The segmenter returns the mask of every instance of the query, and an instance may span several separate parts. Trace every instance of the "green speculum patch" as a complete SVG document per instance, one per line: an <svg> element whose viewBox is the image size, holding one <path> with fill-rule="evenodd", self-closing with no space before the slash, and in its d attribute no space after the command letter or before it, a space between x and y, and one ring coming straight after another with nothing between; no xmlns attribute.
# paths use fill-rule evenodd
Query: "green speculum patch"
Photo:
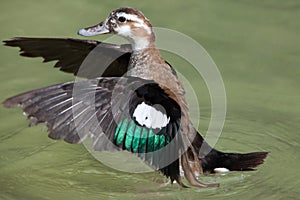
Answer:
<svg viewBox="0 0 300 200"><path fill-rule="evenodd" d="M132 120L124 119L124 120L120 122L117 126L114 136L115 142L119 147L123 144L128 151L132 151L134 153L143 153L152 152L160 149L167 145L170 141L163 133L165 132L166 128L162 129L159 134L155 134L152 129L149 129L145 127L142 127L138 125Z"/></svg>

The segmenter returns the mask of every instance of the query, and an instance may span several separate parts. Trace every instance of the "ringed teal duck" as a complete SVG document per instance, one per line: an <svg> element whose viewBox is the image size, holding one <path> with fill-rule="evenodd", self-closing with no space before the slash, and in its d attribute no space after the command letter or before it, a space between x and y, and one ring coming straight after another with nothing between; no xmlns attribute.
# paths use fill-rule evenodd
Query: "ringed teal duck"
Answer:
<svg viewBox="0 0 300 200"><path fill-rule="evenodd" d="M183 170L185 177L190 185L200 187L215 187L219 184L211 184L201 183L194 174L212 173L220 168L228 170L251 170L263 163L268 153L264 152L257 152L244 154L234 153L224 153L210 147L210 152L204 156L200 156L200 147L204 145L209 146L193 126L189 114L189 109L182 83L178 78L174 69L163 59L155 45L155 36L150 21L138 10L126 7L115 10L102 22L94 26L79 30L78 34L85 36L92 36L102 34L116 34L123 37L129 41L131 45L116 45L96 41L65 38L14 38L10 40L4 41L6 46L20 47L22 56L33 57L44 57L44 62L57 61L54 67L56 67L63 71L86 78L77 83L85 86L75 98L73 92L76 83L67 83L50 86L23 93L7 99L3 102L4 106L9 108L21 105L33 125L40 123L46 123L50 139L62 139L69 143L79 143L89 136L93 139L93 146L95 150L126 150L134 153L155 169L160 171L173 182L176 181L180 186L185 187L180 176L180 166ZM99 63L79 73L80 67L87 55L95 49L97 61L102 61L108 63L106 68L102 69ZM90 96L94 91L94 96ZM97 118L96 122L93 118Z"/></svg>

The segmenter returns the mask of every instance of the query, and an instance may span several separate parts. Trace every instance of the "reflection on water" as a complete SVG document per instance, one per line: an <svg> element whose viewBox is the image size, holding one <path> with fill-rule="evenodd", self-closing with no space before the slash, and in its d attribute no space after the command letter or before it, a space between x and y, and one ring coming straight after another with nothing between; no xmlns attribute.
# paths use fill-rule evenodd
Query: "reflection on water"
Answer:
<svg viewBox="0 0 300 200"><path fill-rule="evenodd" d="M82 145L70 145L60 141L53 141L47 138L46 129L44 125L28 128L25 116L21 116L21 109L9 109L0 108L0 199L152 199L266 199L296 199L299 195L300 182L298 169L300 164L299 153L300 148L299 121L299 44L299 36L300 26L294 26L300 14L297 9L287 9L293 5L297 7L298 1L280 2L281 4L289 4L284 11L265 4L260 8L260 1L243 2L195 1L189 12L182 13L182 7L186 7L186 2L159 2L159 9L155 4L137 1L127 1L126 5L141 8L155 24L181 30L185 26L185 33L192 36L203 45L215 60L221 71L227 91L228 105L227 119L224 130L216 147L221 150L234 152L267 151L271 152L264 165L254 172L233 172L200 177L206 182L221 182L220 188L201 189L197 188L181 189L177 185L166 184L167 180L155 172L136 174L120 172L110 168L94 159ZM67 0L60 2L45 1L41 4L34 0L22 1L13 0L2 3L1 10L1 34L2 40L16 36L30 36L34 35L60 37L66 35L74 38L77 28L95 20L95 13L107 12L119 6L119 2L110 2L100 8L96 3L77 0ZM59 72L49 64L41 64L39 59L26 59L17 57L17 50L1 46L0 75L1 101L10 96L27 90L61 82L72 80L71 76ZM199 80L193 80L191 73L191 80L199 89L201 117L200 130L205 133L210 117L209 98L204 85L199 86ZM180 61L171 63L180 67ZM188 21L183 20L186 15L190 16ZM159 16L152 12L158 9ZM170 18L164 14L172 15L172 20L167 19ZM89 17L86 11L92 12ZM18 13L16 8L22 8Z"/></svg>

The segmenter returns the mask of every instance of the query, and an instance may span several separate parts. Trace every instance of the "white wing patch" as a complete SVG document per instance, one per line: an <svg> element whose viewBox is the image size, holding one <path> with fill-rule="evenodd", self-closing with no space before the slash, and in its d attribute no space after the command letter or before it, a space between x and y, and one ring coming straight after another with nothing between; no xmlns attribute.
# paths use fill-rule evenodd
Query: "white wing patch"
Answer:
<svg viewBox="0 0 300 200"><path fill-rule="evenodd" d="M170 119L165 113L166 112L160 111L163 109L156 109L155 106L150 106L148 105L144 102L143 102L137 106L133 114L133 116L140 125L145 126L148 128L156 129L157 128L161 129L161 128L165 127L169 123Z"/></svg>

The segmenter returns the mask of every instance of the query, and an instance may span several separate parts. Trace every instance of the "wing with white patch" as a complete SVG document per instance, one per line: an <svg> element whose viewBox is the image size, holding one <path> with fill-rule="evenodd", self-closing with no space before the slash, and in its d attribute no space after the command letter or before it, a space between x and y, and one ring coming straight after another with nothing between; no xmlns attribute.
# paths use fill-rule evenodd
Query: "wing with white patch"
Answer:
<svg viewBox="0 0 300 200"><path fill-rule="evenodd" d="M62 139L69 143L79 143L88 137L93 137L94 150L127 150L136 154L150 165L160 170L167 176L174 180L179 173L178 149L180 145L180 127L181 111L179 105L156 83L133 77L122 77L118 78L106 78L92 79L75 83L68 83L51 86L27 92L8 99L2 104L7 107L13 107L17 105L22 105L25 112L31 120L30 125L35 125L39 123L46 123L49 131L49 137L53 139Z"/></svg>

